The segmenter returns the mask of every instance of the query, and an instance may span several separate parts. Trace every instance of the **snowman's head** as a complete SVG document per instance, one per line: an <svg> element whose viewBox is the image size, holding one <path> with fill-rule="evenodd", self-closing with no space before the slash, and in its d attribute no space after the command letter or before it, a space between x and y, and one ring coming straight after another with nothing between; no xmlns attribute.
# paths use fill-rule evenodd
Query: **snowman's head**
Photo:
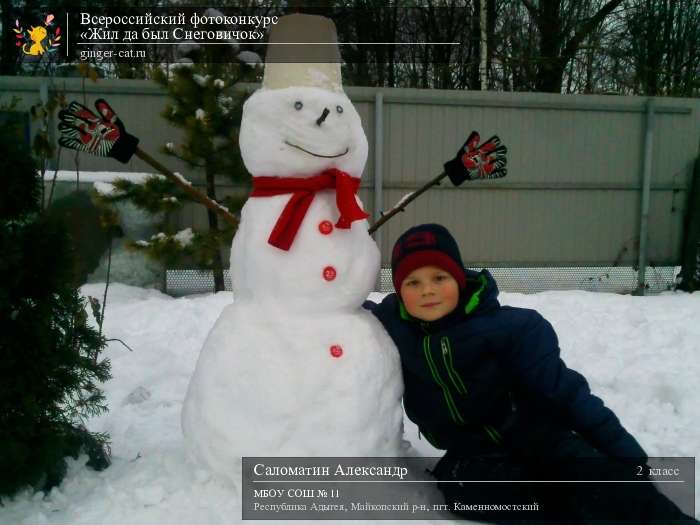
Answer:
<svg viewBox="0 0 700 525"><path fill-rule="evenodd" d="M345 93L313 87L291 87L282 89L259 89L244 103L239 140L242 157L248 171L255 176L308 177L318 174L328 168L337 168L359 178L367 160L368 146L359 115Z"/></svg>

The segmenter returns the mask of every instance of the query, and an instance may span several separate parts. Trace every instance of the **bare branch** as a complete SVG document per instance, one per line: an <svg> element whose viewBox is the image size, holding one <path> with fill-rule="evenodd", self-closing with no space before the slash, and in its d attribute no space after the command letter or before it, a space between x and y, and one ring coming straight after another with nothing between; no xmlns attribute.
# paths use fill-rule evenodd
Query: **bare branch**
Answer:
<svg viewBox="0 0 700 525"><path fill-rule="evenodd" d="M581 43L589 33L591 33L600 22L617 7L621 4L623 0L610 0L606 5L599 10L596 14L583 24L579 30L574 35L566 44L561 55L562 61L567 61L574 55Z"/></svg>

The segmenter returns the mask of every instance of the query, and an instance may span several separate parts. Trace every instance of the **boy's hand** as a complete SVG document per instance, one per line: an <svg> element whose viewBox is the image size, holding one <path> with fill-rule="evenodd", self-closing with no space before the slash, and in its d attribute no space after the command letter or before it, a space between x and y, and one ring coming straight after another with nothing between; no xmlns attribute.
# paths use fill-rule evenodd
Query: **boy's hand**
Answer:
<svg viewBox="0 0 700 525"><path fill-rule="evenodd" d="M123 124L114 111L104 99L98 99L95 104L98 114L94 113L83 105L75 101L71 102L68 108L60 111L58 128L61 134L58 141L61 146L104 157L108 156L116 159L123 163L127 163L135 151L139 142L138 138L126 132Z"/></svg>
<svg viewBox="0 0 700 525"><path fill-rule="evenodd" d="M501 142L498 136L494 135L479 146L480 136L478 132L472 131L467 140L457 154L455 158L444 164L445 171L454 185L458 186L466 180L502 178L507 174L506 166L507 160L506 156L507 148Z"/></svg>

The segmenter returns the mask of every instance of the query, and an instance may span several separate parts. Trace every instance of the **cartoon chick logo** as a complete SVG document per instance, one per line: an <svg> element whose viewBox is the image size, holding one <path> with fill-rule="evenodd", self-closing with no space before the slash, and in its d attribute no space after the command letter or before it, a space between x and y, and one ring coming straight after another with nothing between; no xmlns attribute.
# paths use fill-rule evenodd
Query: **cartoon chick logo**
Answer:
<svg viewBox="0 0 700 525"><path fill-rule="evenodd" d="M47 14L44 25L30 26L30 30L23 30L18 19L13 30L16 34L16 46L21 48L25 55L41 56L46 52L55 52L60 45L61 35L61 30L60 26L56 26L54 31L50 34L49 30L55 17L53 14ZM48 37L48 41L44 48L44 40Z"/></svg>

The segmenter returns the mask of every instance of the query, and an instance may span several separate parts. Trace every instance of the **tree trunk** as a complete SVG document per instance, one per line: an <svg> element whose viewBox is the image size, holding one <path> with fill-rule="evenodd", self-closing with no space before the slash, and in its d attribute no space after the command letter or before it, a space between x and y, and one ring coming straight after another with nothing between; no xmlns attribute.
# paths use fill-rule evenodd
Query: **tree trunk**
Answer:
<svg viewBox="0 0 700 525"><path fill-rule="evenodd" d="M393 45L389 47L388 80L388 87L396 87L395 70L396 66L395 61L395 48ZM390 34L392 38L391 42L396 42L396 35L398 15L398 5L395 3L390 12Z"/></svg>
<svg viewBox="0 0 700 525"><path fill-rule="evenodd" d="M662 57L661 45L656 36L658 29L655 10L650 0L647 0L646 5L647 9L645 13L646 59L643 63L645 67L644 76L644 94L648 96L655 96L659 94L659 79L661 72L661 55Z"/></svg>
<svg viewBox="0 0 700 525"><path fill-rule="evenodd" d="M536 86L537 91L560 93L562 87L563 73L568 62L573 59L581 44L584 40L615 8L621 4L623 0L610 0L590 18L579 24L573 35L568 35L571 31L566 23L566 19L571 18L575 13L561 13L561 0L541 0L536 4L531 0L521 0L537 26L540 37L539 48L539 60L537 65Z"/></svg>
<svg viewBox="0 0 700 525"><path fill-rule="evenodd" d="M470 19L471 23L470 29L469 44L470 48L469 53L471 67L469 69L469 74L468 89L477 90L480 88L480 62L479 64L481 42L480 41L480 13L481 7L480 0L474 0L471 4L471 15Z"/></svg>
<svg viewBox="0 0 700 525"><path fill-rule="evenodd" d="M487 64L486 68L487 70L488 82L487 89L491 89L495 87L492 72L492 66L493 52L495 44L495 29L497 12L496 14L495 0L487 0L487 58L486 56Z"/></svg>
<svg viewBox="0 0 700 525"><path fill-rule="evenodd" d="M214 292L225 291L225 286L223 272L223 266L220 248L218 246L213 256L212 266L214 281ZM206 172L207 196L216 202L215 176L207 166ZM209 228L211 232L218 232L218 217L216 213L210 209L207 209Z"/></svg>
<svg viewBox="0 0 700 525"><path fill-rule="evenodd" d="M686 215L684 219L684 235L681 259L682 268L678 278L678 289L690 292L700 290L700 158L695 163L693 176L687 202Z"/></svg>
<svg viewBox="0 0 700 525"><path fill-rule="evenodd" d="M536 85L537 91L557 93L561 91L561 86L564 68L560 66L560 55L562 43L562 31L559 8L559 0L544 0L540 5L537 19L540 36L540 43L539 47L540 57L537 70Z"/></svg>
<svg viewBox="0 0 700 525"><path fill-rule="evenodd" d="M560 93L562 83L564 68L558 64L559 61L550 60L543 58L543 62L537 72L536 90L541 92Z"/></svg>

